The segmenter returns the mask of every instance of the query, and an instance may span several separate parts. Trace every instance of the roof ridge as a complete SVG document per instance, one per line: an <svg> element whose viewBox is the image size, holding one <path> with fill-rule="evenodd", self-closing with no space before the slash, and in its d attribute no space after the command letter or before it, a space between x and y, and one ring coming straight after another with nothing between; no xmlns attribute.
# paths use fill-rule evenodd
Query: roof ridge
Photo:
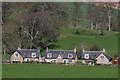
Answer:
<svg viewBox="0 0 120 80"><path fill-rule="evenodd" d="M47 50L50 51L74 51L72 50Z"/></svg>
<svg viewBox="0 0 120 80"><path fill-rule="evenodd" d="M38 49L16 49L19 50L40 50Z"/></svg>
<svg viewBox="0 0 120 80"><path fill-rule="evenodd" d="M105 52L103 51L83 51L86 52Z"/></svg>

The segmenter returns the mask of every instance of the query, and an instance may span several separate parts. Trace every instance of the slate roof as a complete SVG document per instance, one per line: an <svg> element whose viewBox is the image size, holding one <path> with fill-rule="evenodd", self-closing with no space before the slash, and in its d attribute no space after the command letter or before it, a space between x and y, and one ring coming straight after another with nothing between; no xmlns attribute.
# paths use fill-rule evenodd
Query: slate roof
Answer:
<svg viewBox="0 0 120 80"><path fill-rule="evenodd" d="M36 53L36 57L34 58L40 58L38 57L42 54L40 54L40 50L27 49L20 49L16 51L24 58L32 58L32 53Z"/></svg>
<svg viewBox="0 0 120 80"><path fill-rule="evenodd" d="M85 54L89 54L89 59L96 59L102 52L109 60L110 62L112 59L112 58L107 52L101 51L84 51L82 54L81 59L85 59L84 56Z"/></svg>
<svg viewBox="0 0 120 80"><path fill-rule="evenodd" d="M47 52L46 50L45 58L47 58L47 54L50 53L52 53L52 57L48 59L56 59L59 55L60 54L63 60L64 59L68 59L68 54L72 54L73 56L72 60L73 59L75 59L77 55L76 52L75 52L72 50L48 50Z"/></svg>

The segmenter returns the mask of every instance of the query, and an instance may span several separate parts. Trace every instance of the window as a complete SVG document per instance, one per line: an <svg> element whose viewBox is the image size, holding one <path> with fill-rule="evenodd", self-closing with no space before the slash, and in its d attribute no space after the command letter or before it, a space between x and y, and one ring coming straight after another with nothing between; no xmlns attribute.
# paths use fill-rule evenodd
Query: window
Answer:
<svg viewBox="0 0 120 80"><path fill-rule="evenodd" d="M14 59L14 61L20 61L18 59Z"/></svg>
<svg viewBox="0 0 120 80"><path fill-rule="evenodd" d="M101 60L101 64L104 64L103 60L102 62Z"/></svg>
<svg viewBox="0 0 120 80"><path fill-rule="evenodd" d="M96 55L95 56L96 58Z"/></svg>
<svg viewBox="0 0 120 80"><path fill-rule="evenodd" d="M84 58L87 59L89 59L89 54L85 54Z"/></svg>
<svg viewBox="0 0 120 80"><path fill-rule="evenodd" d="M72 54L68 54L68 58L73 58L73 55Z"/></svg>
<svg viewBox="0 0 120 80"><path fill-rule="evenodd" d="M72 64L72 60L68 60L70 64L71 62Z"/></svg>
<svg viewBox="0 0 120 80"><path fill-rule="evenodd" d="M36 57L36 53L32 53L32 57Z"/></svg>
<svg viewBox="0 0 120 80"><path fill-rule="evenodd" d="M48 53L47 56L47 58L51 58L52 57L52 53Z"/></svg>
<svg viewBox="0 0 120 80"><path fill-rule="evenodd" d="M18 57L18 54L16 52L15 57Z"/></svg>
<svg viewBox="0 0 120 80"><path fill-rule="evenodd" d="M101 56L101 59L104 59L104 56Z"/></svg>

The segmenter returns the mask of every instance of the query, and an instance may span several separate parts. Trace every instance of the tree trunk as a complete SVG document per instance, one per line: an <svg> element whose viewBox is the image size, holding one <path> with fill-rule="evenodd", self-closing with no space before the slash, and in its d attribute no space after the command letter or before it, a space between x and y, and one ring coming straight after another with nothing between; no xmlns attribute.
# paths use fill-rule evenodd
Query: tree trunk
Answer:
<svg viewBox="0 0 120 80"><path fill-rule="evenodd" d="M6 50L4 50L4 55L6 55Z"/></svg>
<svg viewBox="0 0 120 80"><path fill-rule="evenodd" d="M93 23L91 23L91 29L93 29Z"/></svg>
<svg viewBox="0 0 120 80"><path fill-rule="evenodd" d="M108 13L108 29L110 32L111 28L111 10L109 10Z"/></svg>
<svg viewBox="0 0 120 80"><path fill-rule="evenodd" d="M98 29L98 26L96 22L96 29Z"/></svg>
<svg viewBox="0 0 120 80"><path fill-rule="evenodd" d="M33 47L33 42L31 42L30 45L30 49L34 48Z"/></svg>
<svg viewBox="0 0 120 80"><path fill-rule="evenodd" d="M30 49L34 48L33 47L33 39L34 39L31 33L30 42Z"/></svg>
<svg viewBox="0 0 120 80"><path fill-rule="evenodd" d="M109 32L111 29L111 15L109 15L108 20L109 18L108 27Z"/></svg>

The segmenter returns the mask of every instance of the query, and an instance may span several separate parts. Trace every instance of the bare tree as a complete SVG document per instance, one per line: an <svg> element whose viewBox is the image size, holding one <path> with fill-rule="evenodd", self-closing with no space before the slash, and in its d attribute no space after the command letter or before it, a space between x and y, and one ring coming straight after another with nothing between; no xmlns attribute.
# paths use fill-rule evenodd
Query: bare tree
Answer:
<svg viewBox="0 0 120 80"><path fill-rule="evenodd" d="M73 23L74 27L78 26L78 25L80 21L81 14L82 14L80 6L81 6L81 3L77 2L74 2L73 5L74 6L72 20L73 18Z"/></svg>
<svg viewBox="0 0 120 80"><path fill-rule="evenodd" d="M24 32L27 34L28 40L30 43L30 49L33 48L34 45L35 47L34 43L37 37L41 37L39 38L40 42L42 41L43 37L46 37L52 41L53 37L54 39L57 34L55 29L56 29L57 26L58 28L57 21L58 19L57 14L56 16L53 12L47 11L43 11L45 12L40 12L32 13L28 15L26 15L27 19L26 17L25 22L26 25L24 29ZM55 15L53 16L50 15Z"/></svg>

